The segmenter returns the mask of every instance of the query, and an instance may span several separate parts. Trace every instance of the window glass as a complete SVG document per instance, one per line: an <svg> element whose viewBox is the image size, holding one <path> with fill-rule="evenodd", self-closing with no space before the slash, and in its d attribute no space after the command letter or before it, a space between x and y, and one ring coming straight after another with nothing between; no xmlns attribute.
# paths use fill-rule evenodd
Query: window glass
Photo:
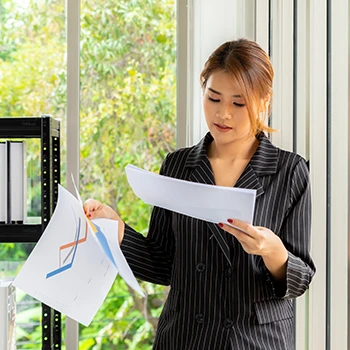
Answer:
<svg viewBox="0 0 350 350"><path fill-rule="evenodd" d="M32 116L39 117L43 114L49 114L62 121L61 132L61 158L65 155L65 138L64 131L66 96L66 47L65 0L0 0L0 117L19 117ZM41 345L41 304L17 289L17 304L16 327L17 349L38 349ZM26 139L27 179L28 190L27 205L28 223L38 222L41 211L41 178L40 139ZM0 279L14 277L21 267L33 248L34 244L16 243L0 243ZM64 179L65 164L62 160L62 170L61 179Z"/></svg>
<svg viewBox="0 0 350 350"><path fill-rule="evenodd" d="M140 232L146 234L150 213L152 208L136 198L127 182L124 168L128 163L158 173L162 161L167 153L175 149L176 109L176 25L174 0L160 0L106 1L88 0L81 3L81 89L80 134L81 140L80 193L86 199L91 197L99 200L118 210L123 220ZM90 326L80 328L80 348L89 349L97 348L110 349L151 349L159 314L167 292L165 288L144 283L142 285L149 295L148 300L143 300L130 290L121 278L117 278L103 305Z"/></svg>

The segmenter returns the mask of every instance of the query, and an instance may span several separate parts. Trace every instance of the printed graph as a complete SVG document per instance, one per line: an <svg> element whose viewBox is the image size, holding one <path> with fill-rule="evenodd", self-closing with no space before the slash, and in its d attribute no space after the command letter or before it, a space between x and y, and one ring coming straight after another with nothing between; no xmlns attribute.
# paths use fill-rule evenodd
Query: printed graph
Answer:
<svg viewBox="0 0 350 350"><path fill-rule="evenodd" d="M74 241L70 242L59 247L59 268L56 269L50 272L46 275L46 279L50 278L72 268L76 256L78 245L79 245L87 241L88 227L88 223L86 223L85 231L85 235L81 239L81 218L78 218L76 228L75 237ZM62 255L66 255L65 256L62 262ZM69 249L68 251L67 253L67 249Z"/></svg>
<svg viewBox="0 0 350 350"><path fill-rule="evenodd" d="M82 324L88 326L105 299L119 272L129 285L144 296L127 262L120 249L118 239L118 221L103 219L97 219L91 222L85 217L81 203L68 191L59 185L59 193L58 200L55 210L45 231L13 283L17 287L36 299Z"/></svg>
<svg viewBox="0 0 350 350"><path fill-rule="evenodd" d="M51 278L72 268L74 261L76 257L78 246L83 243L86 242L88 233L88 223L86 222L85 232L84 237L80 238L82 236L81 223L81 217L74 221L76 221L75 237L73 241L63 245L59 246L59 267L51 272L47 273L46 279ZM99 243L109 259L112 264L117 268L117 265L113 256L112 251L108 243L107 239L99 226L95 224L88 220L97 239Z"/></svg>

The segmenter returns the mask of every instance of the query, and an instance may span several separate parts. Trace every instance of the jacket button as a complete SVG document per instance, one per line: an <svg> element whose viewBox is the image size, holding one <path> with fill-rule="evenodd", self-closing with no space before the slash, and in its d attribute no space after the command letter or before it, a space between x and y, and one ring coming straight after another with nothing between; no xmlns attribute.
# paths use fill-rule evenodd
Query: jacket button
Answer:
<svg viewBox="0 0 350 350"><path fill-rule="evenodd" d="M203 314L199 313L195 315L195 319L197 323L202 324L204 322L204 318Z"/></svg>
<svg viewBox="0 0 350 350"><path fill-rule="evenodd" d="M226 318L224 321L224 326L227 330L228 329L232 328L233 324L233 322L230 318Z"/></svg>
<svg viewBox="0 0 350 350"><path fill-rule="evenodd" d="M224 273L225 277L231 277L232 273L232 268L228 267L230 268L225 269Z"/></svg>
<svg viewBox="0 0 350 350"><path fill-rule="evenodd" d="M205 270L206 266L204 263L201 263L197 264L196 268L197 272L201 273Z"/></svg>

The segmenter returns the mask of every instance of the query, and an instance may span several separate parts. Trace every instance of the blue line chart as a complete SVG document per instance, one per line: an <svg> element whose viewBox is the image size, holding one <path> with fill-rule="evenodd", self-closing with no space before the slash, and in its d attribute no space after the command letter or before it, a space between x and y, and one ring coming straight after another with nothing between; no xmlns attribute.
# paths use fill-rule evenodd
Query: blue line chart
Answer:
<svg viewBox="0 0 350 350"><path fill-rule="evenodd" d="M77 230L76 234L76 238L74 244L74 249L71 261L66 265L62 266L57 269L50 272L46 275L46 279L50 278L63 272L68 270L68 269L72 268L73 264L73 263L75 259L77 248L79 244L80 230L81 223L81 219L79 218ZM65 246L63 246L59 248L61 249Z"/></svg>

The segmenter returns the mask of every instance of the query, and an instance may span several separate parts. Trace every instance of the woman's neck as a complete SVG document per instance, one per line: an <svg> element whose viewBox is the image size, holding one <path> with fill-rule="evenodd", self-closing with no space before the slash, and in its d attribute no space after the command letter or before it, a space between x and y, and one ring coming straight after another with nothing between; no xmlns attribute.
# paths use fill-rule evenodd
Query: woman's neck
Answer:
<svg viewBox="0 0 350 350"><path fill-rule="evenodd" d="M208 152L208 159L214 159L226 161L245 160L250 160L253 155L258 147L259 143L258 139L255 137L246 138L239 140L235 141L229 144L221 144L214 141L209 145Z"/></svg>

